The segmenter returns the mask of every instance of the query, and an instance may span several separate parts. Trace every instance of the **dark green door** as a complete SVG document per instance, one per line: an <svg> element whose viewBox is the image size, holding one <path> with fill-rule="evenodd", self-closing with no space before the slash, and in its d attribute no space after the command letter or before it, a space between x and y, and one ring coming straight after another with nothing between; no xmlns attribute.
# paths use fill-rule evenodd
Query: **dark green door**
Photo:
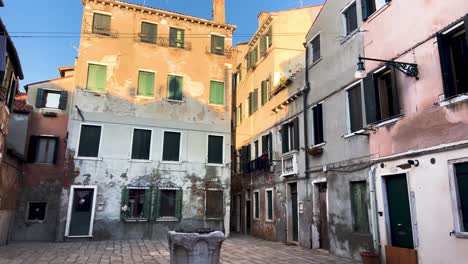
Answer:
<svg viewBox="0 0 468 264"><path fill-rule="evenodd" d="M407 248L414 248L410 208L409 197L407 185L406 174L399 174L397 175L385 177L387 193L387 199L389 214L392 246Z"/></svg>

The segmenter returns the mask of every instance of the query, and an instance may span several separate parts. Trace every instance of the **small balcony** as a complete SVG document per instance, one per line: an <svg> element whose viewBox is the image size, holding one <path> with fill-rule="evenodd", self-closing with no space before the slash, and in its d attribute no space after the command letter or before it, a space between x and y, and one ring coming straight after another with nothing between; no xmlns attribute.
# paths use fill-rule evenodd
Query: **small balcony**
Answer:
<svg viewBox="0 0 468 264"><path fill-rule="evenodd" d="M253 160L248 162L241 165L242 171L244 173L249 173L262 170L264 171L269 169L270 167L270 160L268 156L268 154L263 154L263 155Z"/></svg>
<svg viewBox="0 0 468 264"><path fill-rule="evenodd" d="M281 176L284 177L295 175L298 173L298 152L290 152L282 155L282 171Z"/></svg>
<svg viewBox="0 0 468 264"><path fill-rule="evenodd" d="M175 41L171 43L170 38L158 37L149 36L141 33L140 33L135 37L135 41L137 42L151 44L163 47L169 47L182 49L187 50L192 50L192 46L191 42L186 41L180 42L175 42Z"/></svg>

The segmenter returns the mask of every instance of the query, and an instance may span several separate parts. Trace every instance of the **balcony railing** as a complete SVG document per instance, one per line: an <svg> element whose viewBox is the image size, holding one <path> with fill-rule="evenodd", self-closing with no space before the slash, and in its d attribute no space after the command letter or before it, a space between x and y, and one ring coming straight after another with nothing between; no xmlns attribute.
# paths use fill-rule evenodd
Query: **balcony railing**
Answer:
<svg viewBox="0 0 468 264"><path fill-rule="evenodd" d="M105 28L88 28L83 31L83 33L86 35L96 35L104 37L118 38L119 37L119 33L117 31Z"/></svg>
<svg viewBox="0 0 468 264"><path fill-rule="evenodd" d="M263 155L253 160L242 164L242 172L244 173L248 173L257 171L262 170L268 170L270 167L270 160L268 156L268 154L263 154Z"/></svg>
<svg viewBox="0 0 468 264"><path fill-rule="evenodd" d="M188 50L192 50L192 46L191 42L185 41L182 43L176 42L175 45L171 46L170 43L170 39L161 37L153 38L144 34L139 33L135 38L135 41L138 42L151 44L163 47L170 47Z"/></svg>
<svg viewBox="0 0 468 264"><path fill-rule="evenodd" d="M290 176L294 175L298 173L298 153L296 152L289 152L291 153L287 153L282 156L282 172L281 176Z"/></svg>
<svg viewBox="0 0 468 264"><path fill-rule="evenodd" d="M228 58L232 58L234 53L237 50L233 47L225 47L224 50L216 50L212 51L211 46L206 46L205 50L207 54L212 54L224 56Z"/></svg>

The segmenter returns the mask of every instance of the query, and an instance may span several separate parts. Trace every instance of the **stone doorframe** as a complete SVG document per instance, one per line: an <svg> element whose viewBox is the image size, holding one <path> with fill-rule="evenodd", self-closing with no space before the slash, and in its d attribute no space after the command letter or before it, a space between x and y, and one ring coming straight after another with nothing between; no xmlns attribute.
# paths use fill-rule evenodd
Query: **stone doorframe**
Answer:
<svg viewBox="0 0 468 264"><path fill-rule="evenodd" d="M95 211L97 195L97 186L95 185L72 185L70 188L69 198L68 205L66 222L65 231L65 237L75 238L84 237L92 237L93 235L93 228L95 215ZM75 189L93 189L93 201L91 215L89 231L88 235L84 236L69 236L70 225L71 219L72 210L74 197L74 193Z"/></svg>

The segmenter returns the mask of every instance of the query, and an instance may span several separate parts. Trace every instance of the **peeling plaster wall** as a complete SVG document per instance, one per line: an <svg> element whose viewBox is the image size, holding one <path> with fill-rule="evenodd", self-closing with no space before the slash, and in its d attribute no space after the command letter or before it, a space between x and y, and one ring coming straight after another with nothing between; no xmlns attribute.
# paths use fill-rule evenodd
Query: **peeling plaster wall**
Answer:
<svg viewBox="0 0 468 264"><path fill-rule="evenodd" d="M88 34L82 36L76 70L76 90L74 104L81 110L84 121L75 108L72 112L68 129L69 133L68 157L71 165L69 173L72 177L71 185L97 185L98 204L94 221L93 239L121 239L165 237L168 230L174 230L178 228L209 227L229 233L230 189L230 168L231 80L231 57L209 54L211 32L224 35L226 50L232 45L232 30L192 22L174 17L145 13L123 7L104 5L86 1L83 17L83 29L91 30L93 11L104 11L112 14L112 31L119 31L119 38L109 38ZM120 219L121 191L124 186L156 186L169 185L181 187L183 191L182 221L172 222L123 223ZM139 33L142 20L158 24L158 37L168 37L170 26L185 28L185 40L191 43L191 51L143 43L123 35ZM82 123L102 125L102 137L98 160L89 160L76 158L80 127ZM132 132L135 127L152 130L152 143L149 162L130 161ZM206 188L219 188L224 190L224 218L217 220L205 220L205 192ZM162 163L162 143L164 130L173 130L181 132L180 163ZM88 61L107 65L106 93L95 93L86 91ZM207 166L207 142L209 133L224 136L224 158L222 166ZM156 71L154 98L144 98L136 96L139 69ZM167 100L167 74L183 75L183 102L176 102ZM210 80L224 81L225 85L224 106L209 105ZM60 217L62 226L67 218L64 208ZM67 190L62 197L62 202L70 198Z"/></svg>

